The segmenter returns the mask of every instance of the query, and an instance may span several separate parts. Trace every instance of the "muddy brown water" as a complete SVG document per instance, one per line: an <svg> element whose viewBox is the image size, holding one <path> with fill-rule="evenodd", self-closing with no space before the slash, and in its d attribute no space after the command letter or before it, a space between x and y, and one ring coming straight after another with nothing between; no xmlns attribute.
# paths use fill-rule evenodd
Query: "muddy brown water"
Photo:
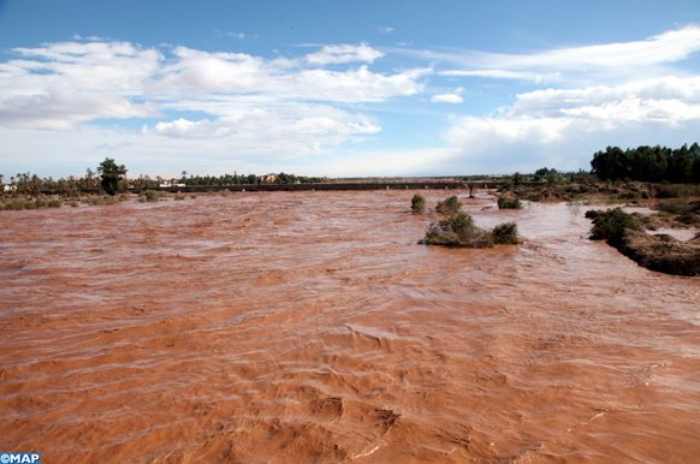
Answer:
<svg viewBox="0 0 700 464"><path fill-rule="evenodd" d="M413 192L304 192L248 193L148 204L129 202L114 206L0 213L0 450L41 450L47 463L559 463L700 463L700 279L664 275L645 270L603 243L587 241L586 208L563 204L533 204L521 211L498 211L490 197L462 201L482 226L515 219L527 241L523 246L476 250L433 248L416 245L432 215L414 216L407 211ZM450 193L426 191L430 205Z"/></svg>

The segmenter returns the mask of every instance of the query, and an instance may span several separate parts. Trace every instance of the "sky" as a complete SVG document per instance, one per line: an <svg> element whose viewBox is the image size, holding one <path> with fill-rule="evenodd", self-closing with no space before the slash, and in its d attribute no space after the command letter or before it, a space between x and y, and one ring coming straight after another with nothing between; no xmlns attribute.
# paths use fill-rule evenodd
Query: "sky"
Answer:
<svg viewBox="0 0 700 464"><path fill-rule="evenodd" d="M27 171L44 176L80 175L108 156L127 166L131 175L174 176L183 171L200 174L291 172L304 175L347 176L495 174L532 171L544 166L565 170L589 169L592 153L607 146L678 145L700 141L700 3L696 1L501 1L475 2L434 0L332 1L154 1L0 0L0 173L8 176Z"/></svg>

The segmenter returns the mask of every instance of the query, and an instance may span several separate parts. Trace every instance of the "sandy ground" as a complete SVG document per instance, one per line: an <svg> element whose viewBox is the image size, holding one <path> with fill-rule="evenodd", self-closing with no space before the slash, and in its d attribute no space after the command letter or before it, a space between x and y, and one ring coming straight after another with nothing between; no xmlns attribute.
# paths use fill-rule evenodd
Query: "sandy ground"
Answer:
<svg viewBox="0 0 700 464"><path fill-rule="evenodd" d="M477 250L432 248L416 245L432 215L416 216L409 213L411 191L379 192L309 192L249 193L200 197L195 200L0 213L0 450L40 450L48 463L545 463L688 463L700 460L700 279L667 276L642 269L606 244L587 240L585 208L563 204L531 205L522 211L498 211L489 197L463 201L481 226L515 219L527 241L523 246ZM426 191L431 206L448 192Z"/></svg>

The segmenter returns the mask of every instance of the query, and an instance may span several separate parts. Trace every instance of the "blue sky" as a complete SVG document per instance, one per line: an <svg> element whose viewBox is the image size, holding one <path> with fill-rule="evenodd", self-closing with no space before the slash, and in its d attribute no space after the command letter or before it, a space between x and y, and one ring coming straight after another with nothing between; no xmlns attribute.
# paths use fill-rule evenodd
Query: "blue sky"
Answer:
<svg viewBox="0 0 700 464"><path fill-rule="evenodd" d="M54 176L79 174L109 155L128 165L131 174L154 174L293 171L300 174L343 175L441 175L527 171L546 165L564 169L587 168L592 152L607 145L678 144L695 141L700 130L700 4L690 1L544 2L352 1L158 2L0 1L0 172L6 176L25 171Z"/></svg>

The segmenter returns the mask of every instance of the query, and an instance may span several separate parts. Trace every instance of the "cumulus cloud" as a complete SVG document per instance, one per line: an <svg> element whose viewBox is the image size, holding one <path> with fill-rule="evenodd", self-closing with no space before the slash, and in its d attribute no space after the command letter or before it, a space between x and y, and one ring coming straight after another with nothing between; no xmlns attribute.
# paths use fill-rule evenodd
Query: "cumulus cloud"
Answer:
<svg viewBox="0 0 700 464"><path fill-rule="evenodd" d="M318 154L324 149L336 146L352 138L373 135L380 132L381 128L373 119L361 114L352 113L326 105L305 105L285 103L261 105L254 100L228 99L204 102L199 105L193 102L184 102L174 105L175 109L180 105L188 107L194 106L213 115L217 115L216 119L195 119L180 118L170 121L161 121L151 128L146 127L143 132L176 139L218 140L219 144L248 153L263 153L280 152L284 156L295 156L299 154Z"/></svg>
<svg viewBox="0 0 700 464"><path fill-rule="evenodd" d="M141 136L200 140L215 139L232 149L250 152L313 153L357 137L371 136L382 130L374 119L358 112L334 107L339 103L381 102L391 98L416 94L424 88L421 80L428 70L415 69L389 74L373 72L365 65L340 71L304 66L305 61L285 58L269 59L243 53L209 52L183 47L175 47L164 50L145 48L126 42L76 42L48 43L39 47L15 49L16 58L0 63L0 127L30 130L46 130L77 129L83 125L102 119L150 118L157 120L145 126ZM351 61L371 62L382 55L366 45L354 46L324 46L310 61L317 63L337 63ZM193 112L204 113L198 117L168 116L172 112L188 114Z"/></svg>
<svg viewBox="0 0 700 464"><path fill-rule="evenodd" d="M500 160L502 166L525 165L534 168L538 160L560 166L585 167L593 151L608 145L626 145L667 143L674 145L695 140L697 136L692 134L700 125L700 77L667 77L633 81L618 85L602 85L570 89L545 89L518 94L513 104L494 115L482 117L468 116L455 119L444 135L456 158L488 164Z"/></svg>
<svg viewBox="0 0 700 464"><path fill-rule="evenodd" d="M327 45L322 47L319 51L306 55L305 59L308 63L316 65L341 64L355 62L360 62L371 63L385 55L381 52L363 43L358 45L349 44Z"/></svg>

